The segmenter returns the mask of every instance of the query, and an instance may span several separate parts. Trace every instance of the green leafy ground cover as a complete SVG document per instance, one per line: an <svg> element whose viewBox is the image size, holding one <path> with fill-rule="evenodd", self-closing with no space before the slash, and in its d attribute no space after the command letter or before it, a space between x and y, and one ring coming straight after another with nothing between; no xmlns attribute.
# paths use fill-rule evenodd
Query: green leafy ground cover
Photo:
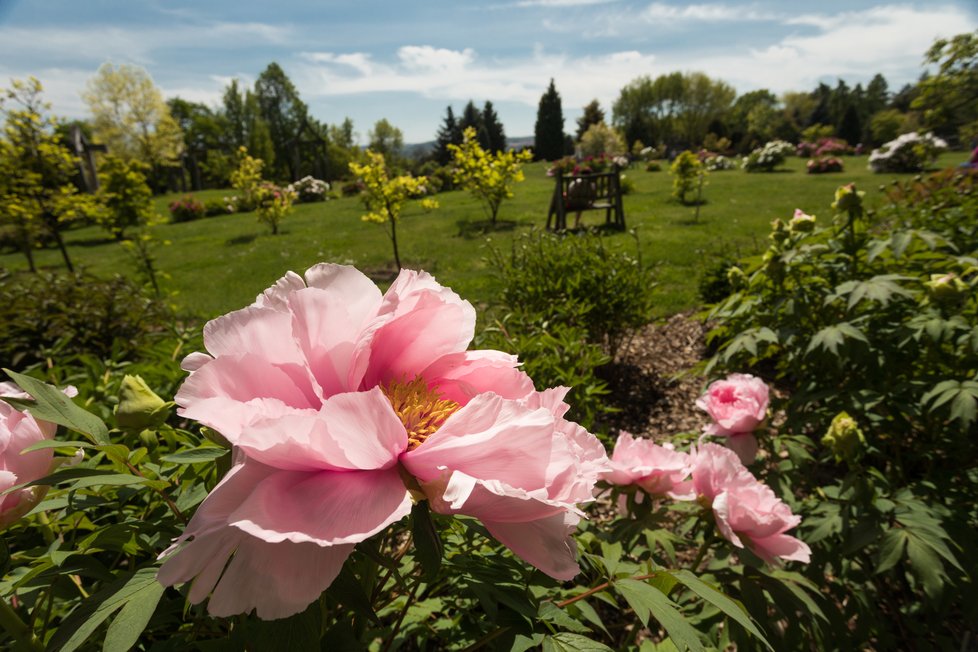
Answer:
<svg viewBox="0 0 978 652"><path fill-rule="evenodd" d="M817 215L829 213L829 201L838 185L852 181L867 192L867 206L875 206L882 196L878 187L895 178L908 178L913 175L876 175L866 169L866 157L847 157L843 174L806 175L804 158L791 157L782 171L752 174L737 170L709 174L698 221L693 206L684 206L671 197L673 179L665 172L647 173L636 165L626 173L635 183L635 191L625 198L627 225L638 232L642 258L656 268L655 315L666 315L697 306L698 279L716 261L762 252L771 220L790 217L796 207ZM153 227L155 237L168 243L157 248L158 267L171 277L163 283L178 311L206 319L243 305L253 299L255 288L266 287L287 269L300 270L322 260L353 264L382 280L392 265L391 246L382 228L359 220L364 211L358 198L353 197L300 205L282 224L282 234L273 237L252 212ZM487 263L489 241L501 250L509 247L514 235L544 226L553 185L542 162L526 166L526 181L515 188L515 197L502 205L497 229L490 232L481 205L461 190L437 195L442 208L425 215L418 206L407 206L399 230L400 247L405 267L423 268L475 303L486 303L496 294L498 281ZM74 260L95 275L135 274L128 255L103 229L93 226L69 230L66 239ZM27 270L21 253L0 254L0 266L14 272ZM37 253L39 267L53 270L61 266L57 250L49 249ZM628 234L612 234L610 245L634 251L634 239ZM230 191L214 190L194 193L201 202L226 196ZM167 204L184 193L157 197L157 211L168 217ZM954 166L963 158L961 153L945 153L936 166ZM583 224L598 225L604 220L602 212L585 212Z"/></svg>

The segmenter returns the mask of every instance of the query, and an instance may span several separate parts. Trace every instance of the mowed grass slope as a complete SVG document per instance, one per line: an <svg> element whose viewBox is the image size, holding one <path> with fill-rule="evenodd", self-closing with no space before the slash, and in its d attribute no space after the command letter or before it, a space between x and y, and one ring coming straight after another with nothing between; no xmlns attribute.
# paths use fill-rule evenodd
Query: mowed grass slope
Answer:
<svg viewBox="0 0 978 652"><path fill-rule="evenodd" d="M827 221L836 186L853 181L866 192L869 205L880 203L880 184L913 175L874 175L866 169L866 157L848 157L843 174L806 175L804 159L791 158L782 172L746 174L740 169L709 174L698 221L694 219L695 207L681 205L671 198L672 177L665 171L649 173L637 164L625 174L635 182L635 191L624 198L627 226L636 233L643 260L656 268L656 313L661 316L696 307L698 280L716 261L759 253L765 246L771 220L790 217L796 207ZM393 267L392 248L384 227L360 220L363 208L358 198L346 198L299 206L282 224L282 234L275 236L251 213L218 216L187 223L157 225L151 230L162 243L154 249L158 268L169 277L163 283L180 312L206 319L245 305L287 270L301 271L319 261L353 264L382 281ZM403 265L424 269L477 305L492 302L498 281L486 262L489 245L508 251L514 237L545 224L554 183L541 162L525 166L526 181L516 186L514 198L503 203L497 228L490 231L481 205L462 190L438 194L439 209L425 215L415 203L406 207L397 231ZM134 265L126 251L97 226L72 229L65 238L75 264L96 275L135 274ZM43 269L62 269L60 255L54 249L37 252L36 260ZM0 266L16 272L27 270L22 253L0 254ZM629 233L610 233L611 245L635 251L636 239ZM585 212L584 225L602 224L603 212ZM938 165L956 165L965 155L954 153L943 155ZM194 194L201 201L226 195L228 191L212 190ZM180 194L156 198L158 211L168 217L165 205Z"/></svg>

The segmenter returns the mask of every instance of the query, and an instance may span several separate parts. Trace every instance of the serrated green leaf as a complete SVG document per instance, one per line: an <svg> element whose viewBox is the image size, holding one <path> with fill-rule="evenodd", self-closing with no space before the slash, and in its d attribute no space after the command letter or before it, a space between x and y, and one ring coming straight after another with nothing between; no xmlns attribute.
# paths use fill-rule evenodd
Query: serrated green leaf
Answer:
<svg viewBox="0 0 978 652"><path fill-rule="evenodd" d="M703 652L704 648L696 631L679 611L671 600L657 589L645 583L628 578L616 581L613 585L625 599L645 626L652 616L662 625L679 650L687 649L695 652Z"/></svg>
<svg viewBox="0 0 978 652"><path fill-rule="evenodd" d="M907 533L902 528L893 528L885 532L881 540L877 557L876 574L885 572L896 565L902 557L907 541Z"/></svg>
<svg viewBox="0 0 978 652"><path fill-rule="evenodd" d="M48 643L46 649L50 651L71 652L81 646L110 615L125 605L132 597L152 585L158 585L155 567L141 569L130 575L125 575L111 585L86 599L64 619Z"/></svg>
<svg viewBox="0 0 978 652"><path fill-rule="evenodd" d="M118 614L109 625L103 644L103 652L127 652L135 645L153 614L165 589L158 581L148 584L130 596Z"/></svg>
<svg viewBox="0 0 978 652"><path fill-rule="evenodd" d="M718 608L722 612L740 625L751 634L765 644L769 649L774 650L764 636L751 619L748 613L731 598L707 584L688 570L669 571L674 578L688 588L702 599Z"/></svg>
<svg viewBox="0 0 978 652"><path fill-rule="evenodd" d="M578 621L562 609L550 602L541 602L538 614L540 620L554 624L560 628L579 633L589 633L590 628Z"/></svg>
<svg viewBox="0 0 978 652"><path fill-rule="evenodd" d="M35 402L29 409L34 417L55 423L91 437L94 442L100 444L109 444L108 430L103 421L96 416L78 406L60 390L53 386L28 376L14 372L8 369L3 369L16 383L23 390L34 398Z"/></svg>
<svg viewBox="0 0 978 652"><path fill-rule="evenodd" d="M542 641L542 650L545 652L614 652L610 647L581 635L566 632L562 632L555 635L544 637Z"/></svg>
<svg viewBox="0 0 978 652"><path fill-rule="evenodd" d="M583 618L600 629L606 634L610 635L597 611L585 600L579 600L569 607L574 608L578 610Z"/></svg>
<svg viewBox="0 0 978 652"><path fill-rule="evenodd" d="M908 537L907 542L907 553L910 560L912 573L923 586L925 592L930 599L938 600L943 592L945 574L938 555L928 546L915 537Z"/></svg>

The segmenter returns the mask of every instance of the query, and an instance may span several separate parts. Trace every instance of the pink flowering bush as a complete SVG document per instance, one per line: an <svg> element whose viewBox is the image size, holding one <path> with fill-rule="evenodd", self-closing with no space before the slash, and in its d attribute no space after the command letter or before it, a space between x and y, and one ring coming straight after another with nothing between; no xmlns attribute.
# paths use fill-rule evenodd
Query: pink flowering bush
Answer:
<svg viewBox="0 0 978 652"><path fill-rule="evenodd" d="M354 547L410 513L414 502L426 499L436 513L469 515L480 520L494 537L550 576L564 581L579 573L572 534L581 514L576 504L591 500L593 486L607 461L603 446L580 426L565 420L564 388L536 392L514 357L497 351L466 351L476 325L473 307L423 272L403 271L385 294L354 268L325 264L312 267L302 277L289 272L250 306L207 323L203 332L207 353L193 353L183 361L190 375L175 397L181 414L218 431L236 448L233 468L200 506L183 535L167 553L158 578L168 585L194 580L189 599L198 603L211 594L209 612L224 616L256 610L261 619L281 618L301 611L331 584Z"/></svg>

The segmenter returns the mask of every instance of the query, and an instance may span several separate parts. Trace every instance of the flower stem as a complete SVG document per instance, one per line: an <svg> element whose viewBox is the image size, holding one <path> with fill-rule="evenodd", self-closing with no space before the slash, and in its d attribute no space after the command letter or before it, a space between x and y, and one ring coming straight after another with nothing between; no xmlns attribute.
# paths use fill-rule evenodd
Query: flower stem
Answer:
<svg viewBox="0 0 978 652"><path fill-rule="evenodd" d="M44 648L40 641L36 637L31 629L26 625L13 608L9 605L7 601L0 599L0 625L11 637L17 641L19 649L31 652L43 652Z"/></svg>

